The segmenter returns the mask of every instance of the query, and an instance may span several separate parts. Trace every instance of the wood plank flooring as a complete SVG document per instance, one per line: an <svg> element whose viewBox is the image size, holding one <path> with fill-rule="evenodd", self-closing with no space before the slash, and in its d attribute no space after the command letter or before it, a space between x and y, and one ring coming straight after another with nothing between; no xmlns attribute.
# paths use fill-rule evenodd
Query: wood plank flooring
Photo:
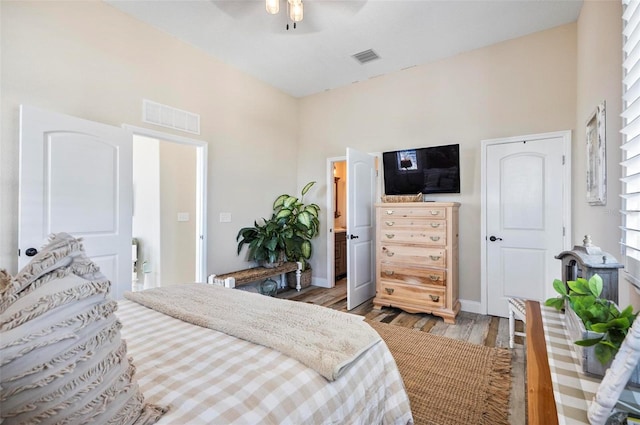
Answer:
<svg viewBox="0 0 640 425"><path fill-rule="evenodd" d="M385 308L374 311L372 301L370 300L348 312L364 316L369 320L379 321L393 325L417 329L426 332L490 347L508 348L508 319L492 316L488 316L465 312L460 312L454 324L445 324L442 318L428 314L411 314L395 308ZM512 352L512 387L511 391L509 419L512 425L526 424L526 403L525 380L526 374L525 357L525 351L521 337L516 337L516 345ZM324 306L335 310L346 311L346 278L336 283L335 287L330 289L311 286L300 291L288 290L278 293L277 297ZM523 326L522 322L517 322L517 329L522 330Z"/></svg>

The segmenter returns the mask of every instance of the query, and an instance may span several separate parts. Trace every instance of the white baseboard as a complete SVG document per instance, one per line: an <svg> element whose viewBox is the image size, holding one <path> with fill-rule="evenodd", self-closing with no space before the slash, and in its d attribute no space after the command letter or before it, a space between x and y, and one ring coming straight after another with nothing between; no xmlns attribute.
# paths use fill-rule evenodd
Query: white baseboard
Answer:
<svg viewBox="0 0 640 425"><path fill-rule="evenodd" d="M480 314L486 314L486 309L484 308L483 307L481 303L477 301L466 300L460 299L461 306L461 310L467 312L475 313Z"/></svg>
<svg viewBox="0 0 640 425"><path fill-rule="evenodd" d="M326 288L330 288L333 286L331 286L326 278L321 278L313 276L312 275L312 280L311 285Z"/></svg>

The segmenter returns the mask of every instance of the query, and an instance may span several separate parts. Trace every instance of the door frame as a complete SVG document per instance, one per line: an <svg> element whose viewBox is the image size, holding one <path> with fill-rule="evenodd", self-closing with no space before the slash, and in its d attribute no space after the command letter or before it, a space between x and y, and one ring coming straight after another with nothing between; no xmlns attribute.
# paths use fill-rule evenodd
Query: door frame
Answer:
<svg viewBox="0 0 640 425"><path fill-rule="evenodd" d="M487 314L488 310L488 292L486 239L487 235L487 193L489 192L486 186L487 182L487 148L492 145L510 143L520 143L524 140L528 141L560 137L562 138L564 161L563 196L562 215L565 231L563 237L563 245L565 250L570 249L572 228L571 217L571 138L572 140L571 130L516 136L504 138L486 139L481 141L481 233L480 237L481 263L481 290L480 311L477 313Z"/></svg>
<svg viewBox="0 0 640 425"><path fill-rule="evenodd" d="M204 141L166 133L146 128L124 124L122 127L130 131L133 136L141 136L153 138L163 141L194 146L196 149L196 252L196 282L207 282L207 216L206 212L207 200L207 175L208 153L208 143Z"/></svg>
<svg viewBox="0 0 640 425"><path fill-rule="evenodd" d="M327 186L326 209L327 213L326 237L327 243L327 279L326 286L322 287L333 288L335 285L335 234L334 229L335 219L334 221L335 205L334 196L335 196L333 168L336 163L346 161L346 155L344 156L327 158L326 165L327 163L326 174L327 178L326 182Z"/></svg>
<svg viewBox="0 0 640 425"><path fill-rule="evenodd" d="M327 187L326 196L327 225L325 226L326 230L327 250L327 280L326 285L320 285L320 282L314 283L317 286L331 288L335 286L335 240L334 225L335 221L333 219L335 210L334 191L333 168L334 164L340 162L346 162L347 159L346 154L344 156L330 157L326 159L326 183ZM380 196L383 192L383 185L382 180L383 176L382 157L382 152L366 152L370 155L376 157L376 198L379 203ZM347 198L345 205L349 204ZM347 214L345 209L342 214Z"/></svg>

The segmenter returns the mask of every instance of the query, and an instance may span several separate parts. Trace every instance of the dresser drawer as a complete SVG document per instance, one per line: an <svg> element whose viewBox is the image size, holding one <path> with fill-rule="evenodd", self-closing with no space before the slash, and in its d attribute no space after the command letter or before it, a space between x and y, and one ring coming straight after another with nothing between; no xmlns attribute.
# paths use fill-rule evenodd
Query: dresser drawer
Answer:
<svg viewBox="0 0 640 425"><path fill-rule="evenodd" d="M390 206L380 208L380 215L383 221L390 217L404 217L406 218L415 217L446 218L446 208L441 207L425 208L425 206L413 208L409 207L403 208L404 207L396 208Z"/></svg>
<svg viewBox="0 0 640 425"><path fill-rule="evenodd" d="M390 301L392 304L395 299L400 302L405 301L414 303L419 302L426 306L441 307L445 305L445 293L444 289L434 287L430 287L399 284L381 281L376 297L381 299Z"/></svg>
<svg viewBox="0 0 640 425"><path fill-rule="evenodd" d="M440 230L421 229L417 228L413 229L407 228L397 228L395 229L385 229L381 230L380 238L383 243L387 242L391 242L413 244L421 244L437 246L446 246L446 233L445 229Z"/></svg>
<svg viewBox="0 0 640 425"><path fill-rule="evenodd" d="M420 266L435 267L446 267L446 249L402 245L386 244L382 243L378 257L381 264L396 263L407 263Z"/></svg>
<svg viewBox="0 0 640 425"><path fill-rule="evenodd" d="M446 220L438 219L433 219L422 217L383 217L383 220L379 224L379 228L384 231L397 229L416 228L424 230L440 231L445 232L446 230Z"/></svg>
<svg viewBox="0 0 640 425"><path fill-rule="evenodd" d="M446 271L444 270L424 268L405 266L391 263L392 264L381 264L379 279L391 282L396 282L417 285L425 285L446 286Z"/></svg>

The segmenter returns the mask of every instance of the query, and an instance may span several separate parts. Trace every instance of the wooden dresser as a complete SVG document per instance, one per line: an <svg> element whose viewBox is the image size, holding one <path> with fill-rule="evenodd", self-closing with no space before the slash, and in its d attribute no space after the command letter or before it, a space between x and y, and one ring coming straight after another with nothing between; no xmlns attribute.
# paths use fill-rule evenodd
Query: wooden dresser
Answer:
<svg viewBox="0 0 640 425"><path fill-rule="evenodd" d="M460 309L458 298L458 215L459 203L424 202L426 203L386 203L376 204L376 296L373 301L374 307L393 306L412 313L421 312L429 313L442 317L446 323L455 323L455 318Z"/></svg>

